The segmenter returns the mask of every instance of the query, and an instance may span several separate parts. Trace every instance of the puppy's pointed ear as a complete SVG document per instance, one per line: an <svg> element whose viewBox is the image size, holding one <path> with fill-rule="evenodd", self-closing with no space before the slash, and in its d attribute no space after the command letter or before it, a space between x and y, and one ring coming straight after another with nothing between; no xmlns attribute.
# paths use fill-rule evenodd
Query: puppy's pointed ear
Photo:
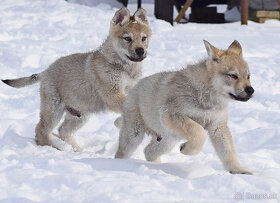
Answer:
<svg viewBox="0 0 280 203"><path fill-rule="evenodd" d="M230 46L228 47L228 51L234 52L235 53L240 56L242 56L242 48L240 44L237 40L234 40Z"/></svg>
<svg viewBox="0 0 280 203"><path fill-rule="evenodd" d="M145 9L141 8L139 8L134 14L133 16L135 20L142 24L149 25L149 22L146 14L147 14Z"/></svg>
<svg viewBox="0 0 280 203"><path fill-rule="evenodd" d="M117 11L114 16L112 20L112 22L114 25L118 25L122 26L128 21L130 17L130 13L128 9L125 7L123 7Z"/></svg>
<svg viewBox="0 0 280 203"><path fill-rule="evenodd" d="M208 41L204 40L203 40L207 51L208 57L208 58L212 60L217 61L219 60L219 56L221 55L222 51L210 44Z"/></svg>

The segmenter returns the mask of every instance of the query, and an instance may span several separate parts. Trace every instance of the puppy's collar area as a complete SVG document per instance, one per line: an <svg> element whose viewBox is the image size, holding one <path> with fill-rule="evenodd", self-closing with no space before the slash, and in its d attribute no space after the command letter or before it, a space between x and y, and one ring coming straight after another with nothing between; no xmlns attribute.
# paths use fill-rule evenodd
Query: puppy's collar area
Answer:
<svg viewBox="0 0 280 203"><path fill-rule="evenodd" d="M108 55L107 57L107 54L103 52L105 50L101 49L97 51L104 56L111 65L117 65L124 66L124 64L127 64L127 59L126 61L124 57L120 57L116 52L114 56L112 54L111 59ZM118 57L113 57L116 56Z"/></svg>

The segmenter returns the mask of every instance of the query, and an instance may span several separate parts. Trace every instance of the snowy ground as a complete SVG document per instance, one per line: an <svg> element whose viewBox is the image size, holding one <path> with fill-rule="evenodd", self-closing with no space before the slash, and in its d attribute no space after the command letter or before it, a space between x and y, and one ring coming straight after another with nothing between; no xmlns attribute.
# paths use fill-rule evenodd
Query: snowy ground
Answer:
<svg viewBox="0 0 280 203"><path fill-rule="evenodd" d="M172 27L168 23L155 19L152 14L153 10L150 3L142 6L148 10L153 34L149 50L149 55L143 64L143 72L145 76L161 71L179 69L188 63L192 63L207 55L202 40L205 39L220 48L226 48L235 38L242 44L244 56L250 66L252 84L255 89L255 97L246 103L234 102L230 105L230 115L229 126L231 130L240 161L244 167L255 173L253 176L243 175L232 175L224 171L208 139L201 154L191 157L180 154L177 146L170 154L163 156L163 163L149 163L144 160L143 149L149 139L148 137L130 160L118 160L112 159L117 147L118 131L113 124L116 114L93 115L90 121L78 132L77 140L84 150L83 152L75 153L67 149L60 151L50 147L38 147L34 141L34 129L39 117L39 97L37 85L21 89L13 89L0 83L0 202L192 202L196 201L219 202L233 202L238 199L247 201L255 198L263 202L278 202L280 198L280 88L280 34L280 22L271 20L262 25L250 22L248 26L240 26L239 22L228 24L211 25L191 23ZM120 4L116 3L107 4L108 0L101 4L95 0L95 8L71 3L60 0L1 0L0 13L0 79L25 76L42 71L58 57L77 52L86 52L99 46L105 38L108 32L110 20ZM128 6L134 13L136 4Z"/></svg>

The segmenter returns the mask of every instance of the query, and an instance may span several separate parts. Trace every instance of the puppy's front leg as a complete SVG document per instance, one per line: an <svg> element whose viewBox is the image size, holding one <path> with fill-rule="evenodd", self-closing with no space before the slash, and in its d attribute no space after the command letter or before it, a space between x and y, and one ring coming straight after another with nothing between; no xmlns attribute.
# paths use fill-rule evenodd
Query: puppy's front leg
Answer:
<svg viewBox="0 0 280 203"><path fill-rule="evenodd" d="M232 137L226 123L222 123L222 124L213 125L208 128L208 130L212 144L214 147L219 157L222 162L225 169L234 174L252 174L252 173L241 167L241 166L237 158L232 139Z"/></svg>

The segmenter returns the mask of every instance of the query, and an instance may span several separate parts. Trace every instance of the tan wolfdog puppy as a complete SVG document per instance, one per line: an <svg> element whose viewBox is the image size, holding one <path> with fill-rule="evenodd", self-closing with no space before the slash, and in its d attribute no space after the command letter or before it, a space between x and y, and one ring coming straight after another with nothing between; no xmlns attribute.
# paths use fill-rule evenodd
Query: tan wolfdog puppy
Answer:
<svg viewBox="0 0 280 203"><path fill-rule="evenodd" d="M141 142L145 133L153 135L150 143L144 150L146 159L150 161L160 161L159 157L163 154L169 152L173 147L182 137L188 139L180 148L181 153L188 155L193 155L198 154L201 150L205 141L206 131L208 131L211 141L225 169L232 173L252 174L252 173L241 167L237 158L230 132L227 126L228 114L227 106L230 100L246 101L250 99L254 91L250 84L250 75L248 67L242 56L242 49L239 43L235 41L231 44L227 50L219 50L206 41L204 41L208 54L208 58L194 65L190 65L186 68L179 71L158 73L143 79L131 90L124 104L122 117L119 119L121 128L120 130L119 147L115 157L118 158L126 158L131 156L134 151Z"/></svg>
<svg viewBox="0 0 280 203"><path fill-rule="evenodd" d="M128 9L122 8L115 13L111 22L109 35L102 45L95 51L87 53L79 53L60 58L50 65L49 68L42 72L31 76L12 80L3 80L3 82L13 87L22 87L40 82L40 95L41 99L40 112L40 121L36 127L36 140L38 145L52 145L51 136L51 132L61 119L64 112L66 111L65 120L59 128L59 137L72 145L75 151L81 150L73 137L75 132L85 124L91 113L103 112L109 110L119 113L129 89L138 81L141 76L141 61L146 57L148 44L151 32L145 9L138 9L131 17Z"/></svg>

